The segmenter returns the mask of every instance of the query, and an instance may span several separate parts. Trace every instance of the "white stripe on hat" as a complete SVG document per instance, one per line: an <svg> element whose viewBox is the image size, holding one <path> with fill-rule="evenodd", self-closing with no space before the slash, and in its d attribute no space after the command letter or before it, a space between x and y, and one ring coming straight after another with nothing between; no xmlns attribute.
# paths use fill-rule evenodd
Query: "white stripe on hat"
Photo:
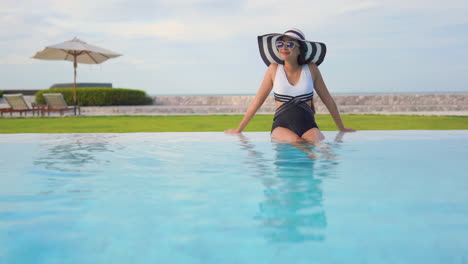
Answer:
<svg viewBox="0 0 468 264"><path fill-rule="evenodd" d="M263 37L263 51L265 55L270 62L274 62L275 61L272 57L268 49L268 37Z"/></svg>
<svg viewBox="0 0 468 264"><path fill-rule="evenodd" d="M274 36L276 37L272 37L272 43L273 51L276 57L281 60L280 58L281 58L280 54L277 48L276 47L276 42L279 37L280 39L280 36Z"/></svg>
<svg viewBox="0 0 468 264"><path fill-rule="evenodd" d="M298 29L293 28L288 30L283 34L289 36L290 36L297 39L305 40L305 36L303 32Z"/></svg>
<svg viewBox="0 0 468 264"><path fill-rule="evenodd" d="M302 42L308 47L307 50L307 54L305 56L306 61L311 57L313 49L312 44L308 42Z"/></svg>
<svg viewBox="0 0 468 264"><path fill-rule="evenodd" d="M315 56L312 61L314 63L316 63L320 57L321 53L321 45L317 44L318 43L313 43L316 49L317 49L317 53L316 51Z"/></svg>

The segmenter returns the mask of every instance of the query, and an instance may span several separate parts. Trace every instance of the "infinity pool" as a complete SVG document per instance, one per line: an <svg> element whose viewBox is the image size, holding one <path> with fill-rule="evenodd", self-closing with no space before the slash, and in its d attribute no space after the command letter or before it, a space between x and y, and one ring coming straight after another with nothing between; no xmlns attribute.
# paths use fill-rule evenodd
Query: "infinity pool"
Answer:
<svg viewBox="0 0 468 264"><path fill-rule="evenodd" d="M468 131L365 131L343 135L327 131L325 143L315 147L271 142L269 133L245 133L241 136L216 133L56 134L26 134L0 135L0 263L69 263L217 263L468 263Z"/></svg>

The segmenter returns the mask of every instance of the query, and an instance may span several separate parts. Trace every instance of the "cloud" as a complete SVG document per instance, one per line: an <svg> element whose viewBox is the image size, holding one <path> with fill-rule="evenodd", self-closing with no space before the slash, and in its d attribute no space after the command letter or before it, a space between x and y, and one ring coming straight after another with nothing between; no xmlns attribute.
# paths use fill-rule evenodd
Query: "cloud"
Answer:
<svg viewBox="0 0 468 264"><path fill-rule="evenodd" d="M154 37L166 41L196 42L208 40L215 40L265 33L272 28L276 28L275 32L284 30L291 25L309 25L313 28L317 28L327 23L327 17L340 15L359 10L367 9L376 6L375 2L361 2L354 4L349 3L342 5L336 2L324 1L314 3L314 8L297 8L303 6L311 6L308 1L301 0L289 1L286 6L283 1L266 1L257 0L253 1L247 1L243 8L235 14L229 13L225 15L209 14L205 16L200 15L200 10L195 6L191 7L186 7L182 13L186 15L168 19L155 21L151 20L134 22L111 23L103 26L107 29L106 32L129 38ZM212 3L209 1L199 1L199 3ZM180 2L175 2L173 6L179 6ZM315 9L324 11L318 12Z"/></svg>
<svg viewBox="0 0 468 264"><path fill-rule="evenodd" d="M193 0L128 1L100 0L82 0L78 6L76 2L62 0L26 1L2 0L0 4L0 23L9 26L0 28L0 45L10 47L13 58L29 52L33 53L45 46L61 42L78 35L84 39L100 40L104 43L124 43L130 41L136 42L151 39L166 43L196 43L210 41L223 41L231 39L247 37L253 40L256 35L272 32L281 32L290 27L297 27L304 31L308 39L328 41L340 48L364 49L377 45L402 45L406 43L416 46L428 41L434 45L447 45L460 42L460 38L453 35L441 37L430 33L434 28L467 22L468 2L455 0L441 2L416 0L408 2L401 0L383 0L379 1L367 0L317 0L312 3L308 0L251 0L239 1ZM10 62L22 60L3 59Z"/></svg>
<svg viewBox="0 0 468 264"><path fill-rule="evenodd" d="M155 37L165 41L199 41L209 39L217 39L226 37L228 35L222 25L218 25L213 23L207 23L204 21L199 21L196 23L191 23L191 21L177 20L172 20L153 22L114 23L106 26L110 33L128 38Z"/></svg>
<svg viewBox="0 0 468 264"><path fill-rule="evenodd" d="M407 12L435 14L438 19L429 19L422 16L419 23L424 27L424 23L452 23L466 17L467 4L463 1L447 1L443 3L435 1L422 1L418 0L407 2L400 0L391 1L319 0L312 3L308 0L272 0L222 1L206 0L179 0L141 1L137 3L133 1L91 0L82 0L78 6L75 1L46 0L38 4L34 1L21 1L3 0L0 6L3 24L13 25L23 31L30 27L31 35L51 38L82 32L86 34L101 34L129 39L136 39L144 37L151 37L166 41L175 41L188 42L209 39L216 40L283 30L293 26L316 32L340 23L350 23L360 27L364 32L367 27L378 27L378 25L358 23L366 20L362 18L355 19L356 23L347 18L350 14L370 10L371 12L358 14L365 17L372 17L374 12L385 16L390 16ZM36 16L39 23L23 22L30 15ZM3 37L11 33L11 29L0 30ZM449 7L457 10L448 13ZM136 13L141 15L138 20Z"/></svg>
<svg viewBox="0 0 468 264"><path fill-rule="evenodd" d="M159 64L157 64L151 63L145 60L136 58L128 58L123 60L119 63L128 64L129 67L134 67L141 70L147 70L152 71L161 69L161 65Z"/></svg>
<svg viewBox="0 0 468 264"><path fill-rule="evenodd" d="M0 64L15 65L19 65L32 64L34 63L33 59L29 58L32 56L24 55L16 55L18 56L13 56L4 58L0 58Z"/></svg>
<svg viewBox="0 0 468 264"><path fill-rule="evenodd" d="M73 32L81 32L119 36L127 38L155 37L167 41L199 41L203 39L224 39L254 32L264 32L276 28L276 31L285 29L293 25L309 25L313 27L318 27L326 23L327 18L373 6L376 2L364 1L315 1L313 5L307 0L292 0L287 2L275 0L270 1L260 0L234 1L190 0L148 2L118 1L103 0L99 1L82 0L78 6L74 1L52 0L45 0L40 6L32 1L17 1L5 0L0 6L2 10L4 23L14 25L24 32L28 26L32 26L30 33L44 37L53 38ZM129 10L144 11L136 6L144 5L147 9L140 20L132 19L126 19L121 15ZM35 15L38 23L23 22L27 16ZM169 12L172 16L166 17L156 15ZM103 14L107 16L108 20L102 20ZM4 34L8 35L6 28Z"/></svg>

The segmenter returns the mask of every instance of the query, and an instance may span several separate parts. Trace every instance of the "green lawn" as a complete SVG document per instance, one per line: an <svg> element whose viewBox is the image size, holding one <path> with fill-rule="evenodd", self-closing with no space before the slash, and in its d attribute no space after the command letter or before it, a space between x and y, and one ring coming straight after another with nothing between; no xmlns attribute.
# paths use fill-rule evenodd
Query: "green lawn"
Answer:
<svg viewBox="0 0 468 264"><path fill-rule="evenodd" d="M238 115L212 115L210 116L109 116L87 117L21 118L0 118L0 133L89 133L154 132L171 132L222 131L229 128L235 128L244 116ZM396 115L341 115L346 127L350 127L359 130L443 130L468 129L468 116L418 116ZM256 115L252 120L245 131L270 131L273 115ZM316 119L320 129L324 131L337 130L330 115L316 115Z"/></svg>
<svg viewBox="0 0 468 264"><path fill-rule="evenodd" d="M113 116L79 117L27 118L0 118L0 133L85 133L160 132L210 131L222 131L229 128L236 128L242 118L241 115L213 115L209 116ZM345 126L360 130L392 130L423 129L434 130L457 129L468 129L468 116L419 116L397 115L342 115ZM273 115L256 115L252 120L245 131L270 131ZM323 131L337 130L330 115L316 115L317 123Z"/></svg>

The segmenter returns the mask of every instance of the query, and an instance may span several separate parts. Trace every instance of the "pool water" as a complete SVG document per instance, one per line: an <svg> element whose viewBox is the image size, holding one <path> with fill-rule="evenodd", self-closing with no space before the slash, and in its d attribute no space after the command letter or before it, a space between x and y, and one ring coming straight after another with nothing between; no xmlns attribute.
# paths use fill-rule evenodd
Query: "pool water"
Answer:
<svg viewBox="0 0 468 264"><path fill-rule="evenodd" d="M363 131L354 133L325 132L326 142L317 146L294 145L271 142L268 132L227 135L221 133L142 133L120 134L24 134L0 135L0 263L301 263L468 263L468 131Z"/></svg>

